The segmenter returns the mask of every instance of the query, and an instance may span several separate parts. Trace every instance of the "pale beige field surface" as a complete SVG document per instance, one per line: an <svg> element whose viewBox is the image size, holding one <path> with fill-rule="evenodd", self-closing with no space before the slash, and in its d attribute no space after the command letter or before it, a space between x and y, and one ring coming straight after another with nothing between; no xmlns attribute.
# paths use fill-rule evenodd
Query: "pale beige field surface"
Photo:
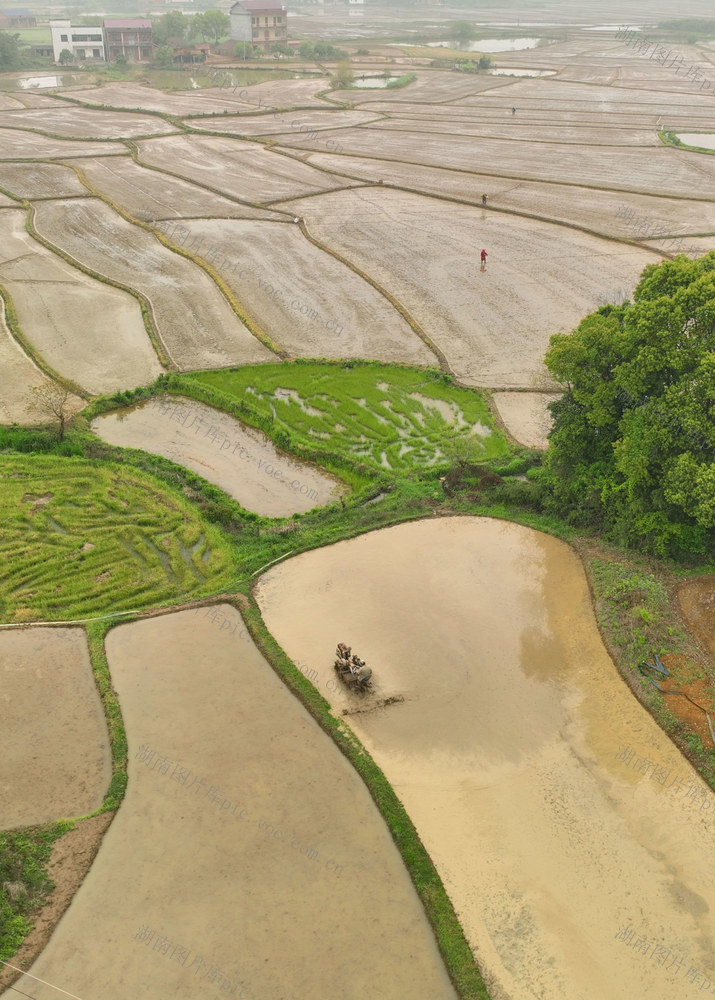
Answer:
<svg viewBox="0 0 715 1000"><path fill-rule="evenodd" d="M401 525L297 556L263 574L256 596L270 632L340 714L343 709L369 708L370 700L402 696L405 701L382 711L356 713L346 718L396 790L437 867L496 1000L683 1000L685 982L616 937L625 928L684 957L684 974L691 964L714 982L715 874L712 863L715 797L622 682L601 641L581 563L565 543L517 524L462 516ZM350 644L374 671L375 691L367 700L327 686L333 672L333 637ZM615 756L626 746L684 781L680 793L642 775ZM698 792L698 803L685 798L689 784Z"/></svg>
<svg viewBox="0 0 715 1000"><path fill-rule="evenodd" d="M709 200L697 201L684 198L677 199L581 187L574 185L521 181L490 174L471 173L369 158L312 153L309 162L353 179L384 183L480 205L483 192L488 195L487 211L502 208L555 221L579 225L603 235L638 239L638 231L633 224L637 219L639 225L647 221L664 233L701 232L705 229L715 229L715 204Z"/></svg>
<svg viewBox="0 0 715 1000"><path fill-rule="evenodd" d="M17 207L17 202L11 198L4 194L0 192L0 207Z"/></svg>
<svg viewBox="0 0 715 1000"><path fill-rule="evenodd" d="M95 110L78 106L63 105L62 107L5 112L0 117L0 125L7 128L27 128L60 135L69 138L82 138L97 139L130 137L176 132L177 128L157 116Z"/></svg>
<svg viewBox="0 0 715 1000"><path fill-rule="evenodd" d="M65 377L73 380L92 393L110 392L152 382L163 370L159 363L143 324L139 302L126 292L106 285L72 267L29 236L24 227L25 212L7 210L0 213L0 282L8 291L13 301L19 324L25 335L48 364Z"/></svg>
<svg viewBox="0 0 715 1000"><path fill-rule="evenodd" d="M544 388L552 385L542 361L551 334L573 329L585 314L595 309L605 289L636 282L644 266L654 260L650 252L613 243L563 227L385 189L365 188L355 191L336 193L289 203L304 218L310 233L357 265L391 291L445 355L454 374L469 385L497 388ZM479 256L482 246L489 253L486 271L480 271Z"/></svg>
<svg viewBox="0 0 715 1000"><path fill-rule="evenodd" d="M118 446L140 449L163 456L194 471L232 496L247 510L271 517L289 517L335 500L347 490L344 485L315 466L299 462L278 451L269 438L260 431L243 424L225 412L188 398L173 395L164 401L152 399L140 405L102 415L93 421L92 430L105 441Z"/></svg>
<svg viewBox="0 0 715 1000"><path fill-rule="evenodd" d="M15 95L21 106L29 108L39 108L54 107L60 109L68 107L65 102L50 95L30 90L22 90Z"/></svg>
<svg viewBox="0 0 715 1000"><path fill-rule="evenodd" d="M190 119L185 123L196 129L248 135L268 135L294 131L300 133L301 127L303 132L330 128L356 126L368 121L374 121L379 115L371 112L332 110L318 110L308 111L301 109L293 111L282 111L261 115L223 117L201 120Z"/></svg>
<svg viewBox="0 0 715 1000"><path fill-rule="evenodd" d="M58 164L32 163L0 163L0 186L21 198L67 197L75 195L89 195L88 191L80 181L72 168Z"/></svg>
<svg viewBox="0 0 715 1000"><path fill-rule="evenodd" d="M219 249L226 265L215 267L246 310L275 341L294 356L323 357L360 357L419 364L436 364L438 360L413 331L395 307L371 285L339 261L306 240L298 226L234 220L190 221L192 239L202 238L195 252L210 261L207 251Z"/></svg>
<svg viewBox="0 0 715 1000"><path fill-rule="evenodd" d="M23 108L23 104L18 100L16 98L5 92L0 91L0 111L13 110L18 110Z"/></svg>
<svg viewBox="0 0 715 1000"><path fill-rule="evenodd" d="M273 354L245 328L215 284L199 266L168 249L144 229L130 224L97 198L84 200L38 202L36 206L35 226L39 234L94 271L142 292L148 298L159 336L170 357L182 370L227 367L232 364L247 364L274 358Z"/></svg>
<svg viewBox="0 0 715 1000"><path fill-rule="evenodd" d="M609 143L618 143L620 130L645 129L657 133L658 121L662 119L662 128L678 128L688 125L707 127L711 120L707 108L690 110L685 106L670 113L660 104L643 110L625 103L619 111L601 112L597 104L589 108L581 102L574 102L573 108L566 101L556 110L551 106L554 102L530 101L519 105L516 116L512 114L512 104L505 100L493 101L485 99L478 102L433 106L406 105L404 110L378 101L361 106L361 110L385 114L389 117L424 122L458 122L499 125L514 130L513 134L518 137L520 128L537 130L538 137L547 142L551 137L551 129L569 127L596 128L614 131Z"/></svg>
<svg viewBox="0 0 715 1000"><path fill-rule="evenodd" d="M237 203L191 183L139 165L130 158L106 158L100 157L77 162L77 166L92 187L102 195L136 218L146 221L157 219L211 216L284 220L286 215Z"/></svg>
<svg viewBox="0 0 715 1000"><path fill-rule="evenodd" d="M245 87L239 84L233 97L254 106L263 107L267 106L282 107L304 106L309 105L316 107L330 107L331 103L315 95L329 86L329 77L319 75L312 78L271 80ZM227 93L225 87L211 93Z"/></svg>
<svg viewBox="0 0 715 1000"><path fill-rule="evenodd" d="M328 176L314 168L268 150L261 145L232 138L190 135L139 142L139 159L144 163L249 202L263 203L348 186L350 182Z"/></svg>
<svg viewBox="0 0 715 1000"><path fill-rule="evenodd" d="M453 135L447 144L443 135L414 132L389 132L369 126L356 129L325 130L318 141L292 134L280 137L281 145L306 149L322 149L327 137L341 144L344 154L363 156L465 170L483 169L487 163L493 172L513 178L576 184L643 193L657 192L678 198L685 192L694 191L704 197L715 197L715 158L668 147L652 148L578 146L566 143L521 143L504 140Z"/></svg>
<svg viewBox="0 0 715 1000"><path fill-rule="evenodd" d="M702 225L701 229L710 229L712 235L702 237L692 236L681 237L665 240L648 241L647 245L651 245L660 252L665 252L670 255L683 253L693 258L701 256L715 249L715 235L714 228L711 222L710 226Z"/></svg>
<svg viewBox="0 0 715 1000"><path fill-rule="evenodd" d="M491 397L510 434L521 444L529 448L546 449L548 445L548 434L552 425L552 417L547 408L548 403L558 398L558 394L519 392L497 392Z"/></svg>
<svg viewBox="0 0 715 1000"><path fill-rule="evenodd" d="M393 114L389 119L371 123L369 129L376 131L390 131L395 130L433 133L437 132L449 135L471 136L490 139L504 139L525 144L570 143L589 146L641 147L648 146L661 148L661 143L654 129L634 129L623 125L599 128L588 125L537 125L520 123L516 125L510 122L477 124L451 120L442 122L420 121L413 118L403 119Z"/></svg>
<svg viewBox="0 0 715 1000"><path fill-rule="evenodd" d="M248 639L237 611L221 604L217 620L186 611L117 628L107 636L108 657L127 732L129 773L127 794L86 879L31 973L80 997L134 998L138 1000L186 1000L227 994L240 981L249 1000L378 998L385 1000L456 1000L409 877L365 786L344 757L279 680ZM55 1000L56 990L23 978L15 986L39 1000ZM162 773L159 754L173 762ZM182 965L176 944L189 952ZM157 755L143 763L141 751ZM143 927L148 941L136 939Z"/></svg>
<svg viewBox="0 0 715 1000"><path fill-rule="evenodd" d="M213 98L207 99L206 94L219 94L216 90L202 92L196 91L172 91L166 92L137 83L116 83L104 84L101 88L73 91L71 96L84 103L108 109L112 108L166 112L177 115L200 114L228 110L235 111L237 102L231 100L229 96L222 99ZM230 91L223 91L226 95L230 95Z"/></svg>
<svg viewBox="0 0 715 1000"><path fill-rule="evenodd" d="M216 113L227 109L231 111L254 111L259 107L267 105L287 106L296 104L305 105L324 106L328 103L314 97L315 93L326 88L327 82L326 77L306 80L293 80L269 81L259 84L230 87L216 87L203 89L165 92L135 83L110 83L99 88L86 91L73 91L72 96L89 104L100 104L108 107L152 110L179 115Z"/></svg>
<svg viewBox="0 0 715 1000"><path fill-rule="evenodd" d="M104 713L95 684L84 630L77 628L34 628L0 629L0 820L0 829L4 830L78 816L93 811L101 805L111 777L111 755Z"/></svg>
<svg viewBox="0 0 715 1000"><path fill-rule="evenodd" d="M0 134L0 161L26 158L58 158L97 155L125 155L127 151L125 146L119 143L112 143L87 140L83 142L52 138L32 132L13 129L1 129ZM0 127L2 121L0 116Z"/></svg>
<svg viewBox="0 0 715 1000"><path fill-rule="evenodd" d="M485 90L498 90L511 81L504 78L484 75L462 74L438 70L419 70L415 81L403 88L385 89L377 92L385 103L399 105L403 103L423 102L427 105L441 103L449 103ZM358 88L332 91L330 95L331 99L352 104L375 100L376 91L368 88L363 89Z"/></svg>
<svg viewBox="0 0 715 1000"><path fill-rule="evenodd" d="M31 388L49 383L48 379L26 354L11 335L5 320L4 304L0 301L0 404L0 424L9 424L13 423L28 424L42 422L43 416L32 408ZM69 402L70 409L75 413L86 405L81 398L72 396Z"/></svg>

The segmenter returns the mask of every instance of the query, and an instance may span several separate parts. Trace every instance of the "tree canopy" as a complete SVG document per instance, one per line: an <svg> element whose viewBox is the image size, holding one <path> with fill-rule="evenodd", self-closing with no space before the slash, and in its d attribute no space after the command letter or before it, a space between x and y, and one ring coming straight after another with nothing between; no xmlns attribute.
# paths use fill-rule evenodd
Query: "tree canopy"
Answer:
<svg viewBox="0 0 715 1000"><path fill-rule="evenodd" d="M185 17L181 11L172 10L165 13L153 23L153 39L159 45L163 45L171 43L179 45L184 38L189 26L189 19Z"/></svg>
<svg viewBox="0 0 715 1000"><path fill-rule="evenodd" d="M12 34L4 31L0 31L0 70L15 69L21 65L21 60L19 46L20 35L16 33Z"/></svg>
<svg viewBox="0 0 715 1000"><path fill-rule="evenodd" d="M575 522L596 524L613 539L663 556L715 552L715 251L695 261L684 256L645 268L632 303L604 306L585 318L571 335L553 335L545 363L556 380L566 386L565 394L549 407L555 419L545 464L550 506Z"/></svg>

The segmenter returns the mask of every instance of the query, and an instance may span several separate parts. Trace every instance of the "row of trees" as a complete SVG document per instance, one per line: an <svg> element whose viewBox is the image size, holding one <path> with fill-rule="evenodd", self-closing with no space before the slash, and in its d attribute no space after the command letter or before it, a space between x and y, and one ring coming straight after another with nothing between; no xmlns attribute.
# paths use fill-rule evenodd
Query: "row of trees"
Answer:
<svg viewBox="0 0 715 1000"><path fill-rule="evenodd" d="M185 41L193 42L200 37L204 41L210 41L217 44L230 34L230 20L229 16L216 9L186 17L181 11L172 10L164 14L153 23L153 39L159 45L179 46Z"/></svg>

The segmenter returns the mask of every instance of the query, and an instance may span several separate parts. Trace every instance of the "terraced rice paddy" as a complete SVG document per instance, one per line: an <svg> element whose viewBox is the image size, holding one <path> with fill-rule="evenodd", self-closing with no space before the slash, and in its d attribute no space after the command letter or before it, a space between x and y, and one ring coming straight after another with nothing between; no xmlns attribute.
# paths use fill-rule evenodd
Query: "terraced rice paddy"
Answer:
<svg viewBox="0 0 715 1000"><path fill-rule="evenodd" d="M116 805L128 770L128 789L84 883L46 948L27 951L15 988L39 1000L68 995L190 1000L242 986L251 1000L286 998L456 1000L676 1000L684 986L615 938L623 925L682 954L715 982L711 829L666 792L621 767L615 752L627 741L677 771L683 759L620 682L599 637L583 572L563 542L504 521L456 516L367 532L396 518L436 513L443 498L438 481L457 445L470 440L473 460L509 464L514 443L545 448L549 426L546 404L560 392L542 364L549 340L601 305L629 299L644 267L676 254L671 238L684 238L690 256L713 249L715 159L662 143L659 132L701 133L712 126L712 97L612 36L564 29L564 41L499 57L499 70L541 74L522 78L457 72L410 61L441 55L396 45L355 60L356 72L414 71L418 79L403 89L323 91L330 80L270 68L275 79L223 88L203 74L167 74L173 86L63 79L75 103L25 89L0 97L0 284L6 305L0 331L0 423L38 423L29 390L51 378L73 389L70 412L92 401L93 424L76 420L63 446L71 457L12 451L17 441L58 448L48 430L3 430L0 464L0 626L0 754L10 778L0 778L0 828L87 812ZM346 640L376 668L373 700L359 700L338 686L331 663L336 640ZM217 433L198 450L196 423L157 430L161 403L132 391L161 377L151 392L196 394L187 406ZM294 19L329 35L343 12L302 10ZM684 58L715 80L711 48L683 44ZM226 453L236 444L256 461L237 473ZM0 922L10 913L5 869L0 865ZM0 931L0 958L16 948ZM119 614L141 619L109 629ZM90 670L105 698L103 719ZM706 606L700 589L687 608Z"/></svg>
<svg viewBox="0 0 715 1000"><path fill-rule="evenodd" d="M143 294L149 302L157 336L170 362L178 368L217 367L269 359L273 356L242 324L213 282L194 264L174 254L143 229L138 229L119 217L102 202L94 198L61 202L45 201L35 207L36 230L49 241L86 267Z"/></svg>

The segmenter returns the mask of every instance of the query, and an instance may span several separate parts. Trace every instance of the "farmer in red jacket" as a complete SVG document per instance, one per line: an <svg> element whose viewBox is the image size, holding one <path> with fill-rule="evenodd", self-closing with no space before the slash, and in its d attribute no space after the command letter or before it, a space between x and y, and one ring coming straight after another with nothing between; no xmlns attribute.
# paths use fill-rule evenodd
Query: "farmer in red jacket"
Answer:
<svg viewBox="0 0 715 1000"><path fill-rule="evenodd" d="M484 248L481 251L481 263L482 267L485 267L486 263L487 256L487 252Z"/></svg>

